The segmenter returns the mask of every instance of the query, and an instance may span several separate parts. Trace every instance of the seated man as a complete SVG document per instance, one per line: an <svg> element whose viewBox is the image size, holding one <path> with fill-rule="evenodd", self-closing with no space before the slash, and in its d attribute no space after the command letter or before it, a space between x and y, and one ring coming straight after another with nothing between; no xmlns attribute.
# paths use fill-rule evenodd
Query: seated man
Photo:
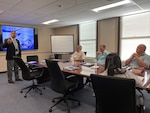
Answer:
<svg viewBox="0 0 150 113"><path fill-rule="evenodd" d="M144 44L139 44L136 49L136 52L134 53L125 61L125 65L127 65L137 67L145 67L143 68L148 69L150 64L150 56L145 53L146 47Z"/></svg>
<svg viewBox="0 0 150 113"><path fill-rule="evenodd" d="M76 64L85 60L85 54L86 53L82 52L82 46L81 45L77 45L76 50L71 56L71 61L75 62L73 63Z"/></svg>
<svg viewBox="0 0 150 113"><path fill-rule="evenodd" d="M104 49L106 49L106 46L104 45L100 45L99 48L100 46L99 51L96 52L96 58L98 65L104 65L105 63L106 56L110 53Z"/></svg>

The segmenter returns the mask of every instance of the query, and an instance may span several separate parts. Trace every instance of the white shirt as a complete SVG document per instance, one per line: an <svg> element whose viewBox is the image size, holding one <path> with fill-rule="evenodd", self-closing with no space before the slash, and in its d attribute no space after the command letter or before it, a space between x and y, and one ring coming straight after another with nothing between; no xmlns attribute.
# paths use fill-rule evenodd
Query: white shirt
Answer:
<svg viewBox="0 0 150 113"><path fill-rule="evenodd" d="M77 59L81 59L82 57L83 61L85 59L85 55L84 52L80 51L79 52L75 51L71 56L71 57L75 57Z"/></svg>
<svg viewBox="0 0 150 113"><path fill-rule="evenodd" d="M143 82L139 77L138 79L138 75L136 75L130 71L128 70L124 73L126 74L117 74L113 76L118 77L131 79L134 79L136 82L136 86L138 87L142 87L143 86ZM107 70L105 71L104 72L99 74L100 75L108 76L107 75Z"/></svg>
<svg viewBox="0 0 150 113"><path fill-rule="evenodd" d="M19 54L19 50L18 43L17 44L16 38L12 38L11 36L11 39L14 45L16 52L15 50L15 54Z"/></svg>
<svg viewBox="0 0 150 113"><path fill-rule="evenodd" d="M84 61L85 57L85 53L81 51L77 52L76 50L71 56L70 60L72 65L77 66L79 66L81 61L76 61L73 59L80 60L78 59L83 59Z"/></svg>

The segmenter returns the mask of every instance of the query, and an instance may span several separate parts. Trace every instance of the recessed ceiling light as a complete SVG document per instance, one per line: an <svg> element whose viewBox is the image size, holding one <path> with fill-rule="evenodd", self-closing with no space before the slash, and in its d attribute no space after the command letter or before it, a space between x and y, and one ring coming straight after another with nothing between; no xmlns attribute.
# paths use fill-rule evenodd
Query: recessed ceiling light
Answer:
<svg viewBox="0 0 150 113"><path fill-rule="evenodd" d="M53 20L45 21L47 22L42 22L42 24L46 24L47 25L51 23L53 23L58 21L60 20L54 19Z"/></svg>
<svg viewBox="0 0 150 113"><path fill-rule="evenodd" d="M92 11L97 12L103 10L104 10L115 7L123 5L130 3L131 3L131 0L125 0L111 4L100 7L92 9Z"/></svg>

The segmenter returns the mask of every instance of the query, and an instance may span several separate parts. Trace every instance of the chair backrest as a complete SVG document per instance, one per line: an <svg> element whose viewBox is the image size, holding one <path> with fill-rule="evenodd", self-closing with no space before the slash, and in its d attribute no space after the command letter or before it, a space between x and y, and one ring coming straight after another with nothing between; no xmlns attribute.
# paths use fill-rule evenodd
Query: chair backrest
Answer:
<svg viewBox="0 0 150 113"><path fill-rule="evenodd" d="M37 61L38 63L39 58L38 60L38 55L32 55L30 56L26 56L27 62L33 61Z"/></svg>
<svg viewBox="0 0 150 113"><path fill-rule="evenodd" d="M97 75L91 74L91 79L92 83L96 98L96 113L136 113L136 99L135 88L136 90L135 84L135 80L131 79L120 78L107 76Z"/></svg>
<svg viewBox="0 0 150 113"><path fill-rule="evenodd" d="M21 69L22 71L22 78L25 80L30 80L31 76L30 75L30 71L26 64L24 62L20 57L14 57L15 62L16 62Z"/></svg>
<svg viewBox="0 0 150 113"><path fill-rule="evenodd" d="M49 72L51 77L51 86L50 84L51 89L59 93L64 93L65 89L65 79L64 75L61 70L59 66L56 61L48 60L46 58L46 62L48 69Z"/></svg>

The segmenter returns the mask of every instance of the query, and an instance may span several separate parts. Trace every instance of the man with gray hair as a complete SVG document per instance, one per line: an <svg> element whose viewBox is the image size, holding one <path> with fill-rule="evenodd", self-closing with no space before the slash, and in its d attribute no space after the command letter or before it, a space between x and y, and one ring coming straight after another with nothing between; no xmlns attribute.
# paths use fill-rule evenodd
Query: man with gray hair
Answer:
<svg viewBox="0 0 150 113"><path fill-rule="evenodd" d="M76 50L71 56L72 58L73 56L74 61L84 61L85 59L85 54L86 53L82 52L82 46L81 45L77 45Z"/></svg>
<svg viewBox="0 0 150 113"><path fill-rule="evenodd" d="M145 67L143 68L148 69L150 64L150 56L145 53L146 47L144 44L139 44L136 49L136 52L134 53L125 61L125 65L139 67Z"/></svg>

